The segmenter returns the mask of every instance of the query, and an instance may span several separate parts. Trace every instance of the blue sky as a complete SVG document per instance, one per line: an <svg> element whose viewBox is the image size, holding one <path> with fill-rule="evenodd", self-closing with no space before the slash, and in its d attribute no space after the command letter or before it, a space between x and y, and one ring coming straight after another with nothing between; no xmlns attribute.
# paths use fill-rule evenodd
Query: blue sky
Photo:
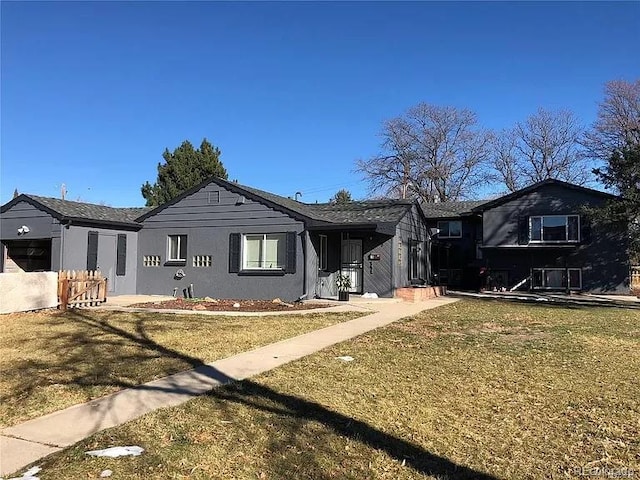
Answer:
<svg viewBox="0 0 640 480"><path fill-rule="evenodd" d="M615 79L634 80L640 76L640 2L496 3L362 2L355 3L89 2L1 2L1 93L0 202L9 201L14 190L57 197L64 182L70 199L120 206L144 205L139 186L147 180L154 181L163 149L175 149L185 138L198 145L204 136L222 150L222 160L232 180L287 196L303 191L302 202L325 201L340 188L348 188L357 199L366 196L366 186L353 171L355 159L371 157L378 151L381 123L420 102L474 109L484 127L497 129L509 126L535 112L538 107L572 109L586 125L594 121L604 82Z"/></svg>

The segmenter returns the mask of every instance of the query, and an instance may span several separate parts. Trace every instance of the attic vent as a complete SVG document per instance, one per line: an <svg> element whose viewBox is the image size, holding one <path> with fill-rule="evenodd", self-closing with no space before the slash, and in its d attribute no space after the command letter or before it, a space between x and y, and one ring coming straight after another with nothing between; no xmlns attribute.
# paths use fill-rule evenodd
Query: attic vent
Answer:
<svg viewBox="0 0 640 480"><path fill-rule="evenodd" d="M236 205L244 204L246 200L244 196L240 195L238 197L236 201Z"/></svg>
<svg viewBox="0 0 640 480"><path fill-rule="evenodd" d="M220 192L218 191L208 192L208 204L218 204L220 201Z"/></svg>

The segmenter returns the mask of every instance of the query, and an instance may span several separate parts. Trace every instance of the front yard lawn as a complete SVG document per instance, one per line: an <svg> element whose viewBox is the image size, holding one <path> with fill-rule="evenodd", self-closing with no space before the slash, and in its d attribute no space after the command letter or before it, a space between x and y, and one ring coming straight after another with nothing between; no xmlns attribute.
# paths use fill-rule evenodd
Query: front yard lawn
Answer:
<svg viewBox="0 0 640 480"><path fill-rule="evenodd" d="M571 308L478 301L460 301L362 336L245 382L221 388L181 406L157 411L132 422L98 434L41 462L43 479L97 478L103 469L112 469L114 479L216 478L225 479L412 479L483 478L518 479L575 478L595 470L640 475L640 311L611 308ZM139 445L147 449L141 457L113 459L89 458L83 452L115 445ZM344 354L355 358L350 363L335 358Z"/></svg>
<svg viewBox="0 0 640 480"><path fill-rule="evenodd" d="M126 388L274 342L357 317L362 313L325 313L256 317L235 317L146 313L129 313L93 310L71 310L67 312L51 311L0 315L0 426L5 427Z"/></svg>

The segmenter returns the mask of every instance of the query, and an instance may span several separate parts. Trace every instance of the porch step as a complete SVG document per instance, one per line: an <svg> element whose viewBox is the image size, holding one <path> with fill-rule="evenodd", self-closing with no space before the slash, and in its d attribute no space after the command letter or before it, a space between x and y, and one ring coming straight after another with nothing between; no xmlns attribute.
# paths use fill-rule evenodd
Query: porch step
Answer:
<svg viewBox="0 0 640 480"><path fill-rule="evenodd" d="M428 286L426 287L406 287L395 289L394 297L410 302L417 302L443 296L447 294L447 286Z"/></svg>

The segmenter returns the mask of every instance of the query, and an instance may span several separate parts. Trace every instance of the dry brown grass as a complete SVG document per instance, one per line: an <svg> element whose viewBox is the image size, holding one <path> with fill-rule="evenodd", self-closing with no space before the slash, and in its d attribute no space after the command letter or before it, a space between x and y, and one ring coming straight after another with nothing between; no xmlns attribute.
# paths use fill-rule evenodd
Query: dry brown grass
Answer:
<svg viewBox="0 0 640 480"><path fill-rule="evenodd" d="M640 473L640 402L638 373L640 369L640 310L556 307L465 301L425 312L413 319L384 328L277 369L255 379L217 390L178 407L160 410L125 425L101 433L42 462L42 479L96 478L104 467L113 469L115 478L148 479L182 478L205 479L460 479L560 479L575 478L576 467L631 469ZM147 449L141 457L113 460L88 458L84 453L88 449L137 444ZM352 355L356 360L348 363L335 359L340 355Z"/></svg>
<svg viewBox="0 0 640 480"><path fill-rule="evenodd" d="M238 317L179 315L148 313L128 313L91 310L78 310L65 312L53 311L4 315L0 316L0 372L0 426L7 426L129 387L277 341L353 318L361 314L316 313L301 315L254 317Z"/></svg>

